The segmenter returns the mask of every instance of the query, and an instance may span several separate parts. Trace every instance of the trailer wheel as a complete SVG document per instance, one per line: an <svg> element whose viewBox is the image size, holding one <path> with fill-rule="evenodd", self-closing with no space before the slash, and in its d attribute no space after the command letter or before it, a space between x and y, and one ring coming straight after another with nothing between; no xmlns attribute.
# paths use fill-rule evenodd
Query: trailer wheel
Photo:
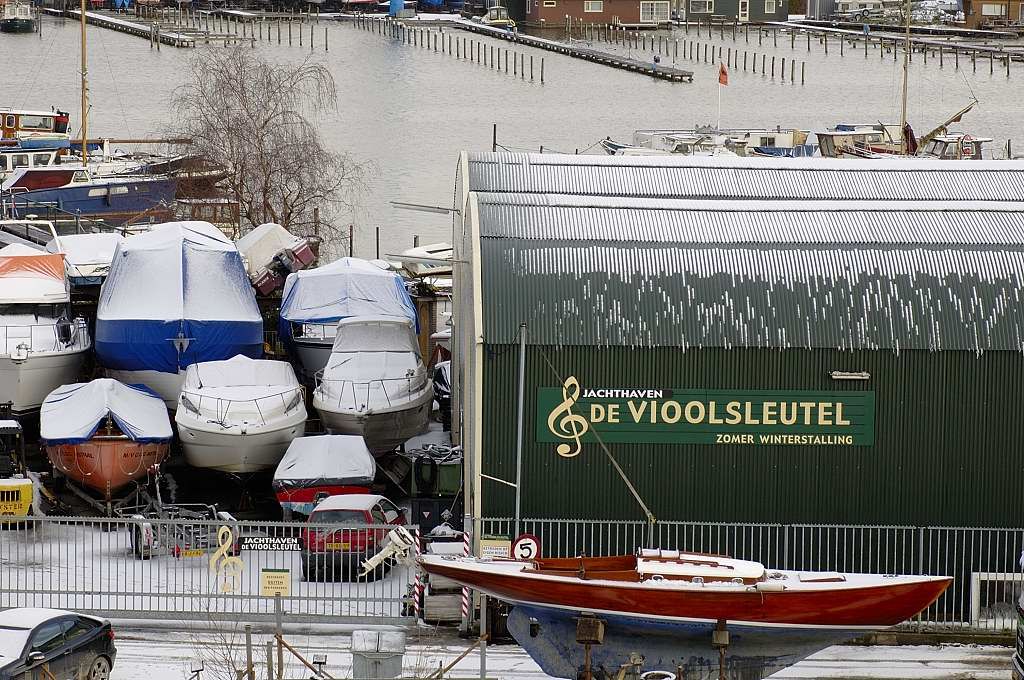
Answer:
<svg viewBox="0 0 1024 680"><path fill-rule="evenodd" d="M148 543L147 538L147 534L151 536L152 529L148 523L137 523L132 526L131 535L132 552L135 558L141 560L148 560L152 555L152 547Z"/></svg>

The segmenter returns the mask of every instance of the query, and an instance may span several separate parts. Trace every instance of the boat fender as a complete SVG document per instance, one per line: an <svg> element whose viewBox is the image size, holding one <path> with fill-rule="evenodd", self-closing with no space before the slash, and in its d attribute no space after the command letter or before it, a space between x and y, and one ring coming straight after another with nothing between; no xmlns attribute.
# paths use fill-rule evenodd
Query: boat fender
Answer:
<svg viewBox="0 0 1024 680"><path fill-rule="evenodd" d="M756 590L760 592L781 592L785 590L785 584L777 582L759 582L755 584Z"/></svg>
<svg viewBox="0 0 1024 680"><path fill-rule="evenodd" d="M429 456L421 455L415 460L414 469L418 495L425 495L435 493L437 484L438 472L438 467L436 461Z"/></svg>

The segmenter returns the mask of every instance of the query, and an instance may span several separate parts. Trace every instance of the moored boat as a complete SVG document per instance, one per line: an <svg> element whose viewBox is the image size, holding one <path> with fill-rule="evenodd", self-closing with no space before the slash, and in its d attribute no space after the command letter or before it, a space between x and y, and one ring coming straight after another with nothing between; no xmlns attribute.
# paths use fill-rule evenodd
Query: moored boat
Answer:
<svg viewBox="0 0 1024 680"><path fill-rule="evenodd" d="M593 666L618 669L632 650L646 656L645 669L675 670L678 665L719 656L711 641L716 630L729 632L723 637L729 666L770 672L792 664L825 647L867 631L896 625L913 617L937 599L953 580L943 576L911 576L770 570L759 563L713 555L664 550L641 550L635 555L596 558L540 559L524 561L424 555L419 562L429 574L443 576L515 605L508 628L546 673L555 677L575 678L583 662L584 649L576 641L576 618L590 614L606 621L604 644L591 648Z"/></svg>
<svg viewBox="0 0 1024 680"><path fill-rule="evenodd" d="M9 0L1 5L0 20L0 32L7 33L32 33L36 31L36 19L33 15L30 3L18 0Z"/></svg>
<svg viewBox="0 0 1024 680"><path fill-rule="evenodd" d="M426 428L433 399L432 385L420 355L413 323L407 319L380 316L347 318L338 322L331 355L315 389L313 402L328 432L361 435L372 452L379 454L392 450Z"/></svg>
<svg viewBox="0 0 1024 680"><path fill-rule="evenodd" d="M342 319L363 316L390 316L417 322L416 310L400 276L359 258L342 258L329 264L288 275L283 291L280 312L280 337L295 350L306 378L310 379L326 365L334 344L337 322Z"/></svg>
<svg viewBox="0 0 1024 680"><path fill-rule="evenodd" d="M22 413L34 411L39 408L47 394L60 385L75 381L85 356L92 345L86 321L73 315L62 253L46 253L24 245L14 244L0 249L0 403L9 403L13 412Z"/></svg>
<svg viewBox="0 0 1024 680"><path fill-rule="evenodd" d="M240 354L256 358L263 354L263 321L237 249L216 227L205 222L176 222L155 226L151 231L124 238L117 246L111 267L101 289L96 322L96 353L108 376L126 383L143 383L159 394L170 408L176 408L185 370L193 363L224 360Z"/></svg>
<svg viewBox="0 0 1024 680"><path fill-rule="evenodd" d="M249 473L276 467L294 439L303 435L307 416L303 392L290 365L283 361L256 360L240 355L228 360L204 362L191 365L186 371L175 419L186 459L191 466L233 473Z"/></svg>
<svg viewBox="0 0 1024 680"><path fill-rule="evenodd" d="M317 503L327 497L345 494L369 494L376 472L376 463L361 437L353 435L321 435L295 439L278 465L272 483L275 494L284 512L285 520L301 516L308 517Z"/></svg>
<svg viewBox="0 0 1024 680"><path fill-rule="evenodd" d="M144 476L167 457L173 433L166 408L159 396L141 386L128 386L114 380L101 378L90 382L64 385L51 392L44 401L40 413L40 437L55 471L79 484L100 494L103 501L109 504L116 492Z"/></svg>
<svg viewBox="0 0 1024 680"><path fill-rule="evenodd" d="M601 141L600 145L609 155L676 154L697 156L708 155L779 155L784 154L806 156L813 155L814 145L807 144L808 132L803 130L778 128L746 128L718 129L712 126L690 129L671 130L663 129L635 131L632 144L618 142L609 138Z"/></svg>
<svg viewBox="0 0 1024 680"><path fill-rule="evenodd" d="M117 175L95 176L89 167L80 165L57 165L53 166L21 168L13 172L0 186L0 192L5 198L13 217L20 218L53 208L66 214L101 219L109 225L118 225L139 219L166 219L173 215L176 180L170 177L158 175Z"/></svg>

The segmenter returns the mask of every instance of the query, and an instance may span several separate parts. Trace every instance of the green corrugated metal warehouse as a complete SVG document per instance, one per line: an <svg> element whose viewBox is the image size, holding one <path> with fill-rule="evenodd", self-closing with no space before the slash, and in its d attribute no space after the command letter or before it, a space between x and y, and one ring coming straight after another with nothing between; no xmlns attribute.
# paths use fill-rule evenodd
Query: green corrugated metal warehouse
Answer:
<svg viewBox="0 0 1024 680"><path fill-rule="evenodd" d="M467 452L467 484L475 517L509 517L515 512L515 491L505 483L516 479L517 397L520 334L525 327L525 397L521 485L522 517L640 520L645 515L611 462L611 455L658 520L1019 527L1023 516L1021 442L1024 431L1024 165L1013 162L934 163L786 161L463 154L457 185L455 362L456 434Z"/></svg>

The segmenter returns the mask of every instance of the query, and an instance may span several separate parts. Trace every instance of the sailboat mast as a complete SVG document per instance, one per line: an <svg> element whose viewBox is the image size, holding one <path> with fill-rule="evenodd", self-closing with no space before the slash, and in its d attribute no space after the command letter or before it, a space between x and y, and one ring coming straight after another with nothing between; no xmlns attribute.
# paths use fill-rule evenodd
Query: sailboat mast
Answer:
<svg viewBox="0 0 1024 680"><path fill-rule="evenodd" d="M88 105L87 82L86 25L86 0L81 0L80 6L81 56L81 103L82 137L82 156L83 164L87 166L88 160L87 142L88 138Z"/></svg>
<svg viewBox="0 0 1024 680"><path fill-rule="evenodd" d="M903 69L902 94L901 123L900 129L901 139L901 153L906 156L908 149L908 142L906 134L907 118L908 92L909 68L909 61L911 45L911 0L907 0L905 10L905 43Z"/></svg>

